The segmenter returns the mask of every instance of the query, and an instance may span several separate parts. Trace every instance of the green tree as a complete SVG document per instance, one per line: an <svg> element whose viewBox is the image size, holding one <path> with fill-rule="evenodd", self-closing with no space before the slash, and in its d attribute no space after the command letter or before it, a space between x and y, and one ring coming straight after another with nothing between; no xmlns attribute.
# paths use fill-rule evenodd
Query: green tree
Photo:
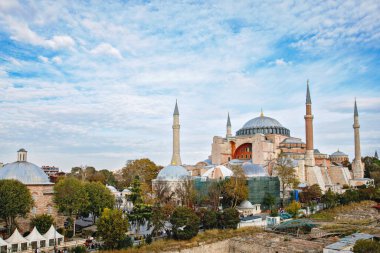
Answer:
<svg viewBox="0 0 380 253"><path fill-rule="evenodd" d="M151 190L152 182L152 180L156 178L158 174L159 170L163 167L158 166L153 162L147 158L143 158L143 159L132 160L127 162L126 166L122 169L122 176L125 181L125 185L129 186L135 178L137 175L140 179L141 183L145 185Z"/></svg>
<svg viewBox="0 0 380 253"><path fill-rule="evenodd" d="M13 229L15 225L15 219L19 216L23 217L29 212L33 205L33 200L30 192L28 188L23 184L19 181L11 179L0 180L0 216L6 223L9 235Z"/></svg>
<svg viewBox="0 0 380 253"><path fill-rule="evenodd" d="M103 175L104 179L103 184L107 184L109 185L116 186L116 179L112 171L111 171L104 169L102 170L100 170L99 173Z"/></svg>
<svg viewBox="0 0 380 253"><path fill-rule="evenodd" d="M271 210L273 206L274 206L276 202L276 197L271 194L267 192L266 192L264 197L263 202L264 207L269 209L270 210Z"/></svg>
<svg viewBox="0 0 380 253"><path fill-rule="evenodd" d="M152 209L151 226L152 224L153 228L152 234L156 235L165 228L165 222L169 221L170 217L172 214L174 210L174 206L173 205L169 203L162 205L161 206L158 202Z"/></svg>
<svg viewBox="0 0 380 253"><path fill-rule="evenodd" d="M205 229L212 229L217 228L218 224L218 212L214 210L206 210L204 214L203 213L202 222Z"/></svg>
<svg viewBox="0 0 380 253"><path fill-rule="evenodd" d="M92 214L93 218L94 223L96 218L100 215L104 208L108 208L111 209L114 207L115 203L115 198L113 194L102 184L99 182L88 182L84 184L85 189L89 199L89 204L87 208L87 211Z"/></svg>
<svg viewBox="0 0 380 253"><path fill-rule="evenodd" d="M276 161L276 163L273 169L275 174L279 177L281 186L282 196L282 205L284 205L285 198L287 189L296 187L299 183L299 182L292 160L288 158L280 156Z"/></svg>
<svg viewBox="0 0 380 253"><path fill-rule="evenodd" d="M199 228L200 220L193 210L187 207L177 207L174 211L170 219L170 221L172 225L172 230L174 238L178 240L188 240L192 238L198 234Z"/></svg>
<svg viewBox="0 0 380 253"><path fill-rule="evenodd" d="M239 222L240 222L239 213L235 208L225 208L222 213L219 214L218 220L219 226L223 229L236 229Z"/></svg>
<svg viewBox="0 0 380 253"><path fill-rule="evenodd" d="M353 248L353 252L356 253L380 253L380 244L378 241L368 240L357 240Z"/></svg>
<svg viewBox="0 0 380 253"><path fill-rule="evenodd" d="M337 205L339 200L339 196L330 189L328 189L328 190L322 197L322 203L324 203L325 204L327 208L331 208L336 206Z"/></svg>
<svg viewBox="0 0 380 253"><path fill-rule="evenodd" d="M50 215L46 214L41 214L43 215L38 215L31 219L31 228L36 227L38 231L42 234L45 234L49 229L54 222L54 218Z"/></svg>
<svg viewBox="0 0 380 253"><path fill-rule="evenodd" d="M87 210L89 204L89 200L88 195L84 186L84 183L77 179L72 177L68 177L59 181L54 187L54 197L53 199L57 206L59 211L69 216L74 220L73 224L75 223L76 216L83 212ZM73 225L73 232L74 237L75 235L75 225Z"/></svg>
<svg viewBox="0 0 380 253"><path fill-rule="evenodd" d="M128 230L128 219L124 217L122 211L117 209L111 209L105 208L100 217L96 223L98 231L98 234L102 239L106 247L110 249L114 249L117 248L121 241L125 239L126 234Z"/></svg>
<svg viewBox="0 0 380 253"><path fill-rule="evenodd" d="M131 193L129 197L128 197L130 201L134 204L132 211L128 215L128 217L132 224L136 226L136 231L139 232L140 228L140 226L145 224L147 222L149 223L152 216L152 206L147 204L144 204L143 201L142 193L141 184L140 180L138 176L136 176L132 183Z"/></svg>
<svg viewBox="0 0 380 253"><path fill-rule="evenodd" d="M231 177L226 179L223 183L222 190L223 201L226 205L228 202L230 207L236 207L238 203L248 198L248 187L246 183L246 178L244 173L241 167L239 166L234 166L233 168L234 176Z"/></svg>
<svg viewBox="0 0 380 253"><path fill-rule="evenodd" d="M300 201L303 203L309 203L313 200L315 200L322 197L322 192L320 187L318 184L314 184L313 186L307 187L301 192L300 193Z"/></svg>
<svg viewBox="0 0 380 253"><path fill-rule="evenodd" d="M296 201L292 201L285 209L286 211L294 217L297 217L298 215L298 211L300 210L301 206L301 204L300 203Z"/></svg>

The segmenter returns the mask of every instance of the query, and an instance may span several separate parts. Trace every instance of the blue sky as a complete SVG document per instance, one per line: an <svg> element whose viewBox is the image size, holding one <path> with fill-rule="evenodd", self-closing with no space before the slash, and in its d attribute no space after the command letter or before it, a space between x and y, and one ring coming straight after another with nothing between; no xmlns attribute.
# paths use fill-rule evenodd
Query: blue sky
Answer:
<svg viewBox="0 0 380 253"><path fill-rule="evenodd" d="M372 155L377 148L380 152L380 1L119 1L16 1L0 1L0 162L14 162L17 149L23 147L29 151L29 160L39 165L54 165L66 170L78 165L91 165L97 168L117 169L122 167L126 160L147 157L162 165L169 164L171 156L171 125L175 99L178 99L181 121L181 141L182 161L188 165L207 158L210 153L213 135L225 135L226 113L230 112L233 131L237 131L248 120L259 115L261 107L265 115L275 118L291 131L292 136L304 138L304 124L306 80L310 80L313 105L315 147L329 154L339 149L353 156L353 101L357 98L360 116L362 149L363 155Z"/></svg>

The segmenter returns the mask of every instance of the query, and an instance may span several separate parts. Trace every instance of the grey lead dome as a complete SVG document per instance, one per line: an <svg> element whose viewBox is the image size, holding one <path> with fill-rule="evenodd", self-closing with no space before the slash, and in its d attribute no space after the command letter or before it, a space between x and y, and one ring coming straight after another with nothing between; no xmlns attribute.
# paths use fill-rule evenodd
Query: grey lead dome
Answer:
<svg viewBox="0 0 380 253"><path fill-rule="evenodd" d="M290 131L286 128L284 127L275 119L261 115L261 116L252 119L245 123L242 128L238 131L236 133L237 136L244 135L251 135L259 133L264 134L279 134L287 136L290 136Z"/></svg>
<svg viewBox="0 0 380 253"><path fill-rule="evenodd" d="M28 185L51 184L48 177L42 169L36 165L32 163L24 161L18 161L4 165L4 167L0 169L0 179L14 179L18 180L24 184Z"/></svg>
<svg viewBox="0 0 380 253"><path fill-rule="evenodd" d="M158 173L157 179L162 180L182 180L186 179L189 175L189 173L184 167L175 165L169 165L165 167Z"/></svg>

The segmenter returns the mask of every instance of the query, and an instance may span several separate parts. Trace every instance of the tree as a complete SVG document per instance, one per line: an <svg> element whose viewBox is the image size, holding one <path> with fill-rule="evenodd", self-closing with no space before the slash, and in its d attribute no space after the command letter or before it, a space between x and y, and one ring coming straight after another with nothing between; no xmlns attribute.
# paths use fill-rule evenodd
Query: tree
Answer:
<svg viewBox="0 0 380 253"><path fill-rule="evenodd" d="M199 228L200 220L193 210L187 207L177 207L174 211L170 219L170 221L172 225L172 231L175 239L180 240L188 240L197 235Z"/></svg>
<svg viewBox="0 0 380 253"><path fill-rule="evenodd" d="M282 205L284 205L284 202L286 194L286 189L290 187L292 188L296 187L299 183L299 181L294 168L292 160L288 158L280 156L276 161L276 163L273 169L276 175L279 177L281 186L282 196Z"/></svg>
<svg viewBox="0 0 380 253"><path fill-rule="evenodd" d="M301 206L301 204L300 203L296 201L292 201L285 209L286 211L294 217L297 217L298 215L298 211L300 210Z"/></svg>
<svg viewBox="0 0 380 253"><path fill-rule="evenodd" d="M158 202L152 209L151 226L152 224L153 228L152 234L156 235L165 228L165 222L167 222L172 214L175 208L171 203L166 203L168 204L160 205Z"/></svg>
<svg viewBox="0 0 380 253"><path fill-rule="evenodd" d="M223 201L225 203L229 203L230 208L231 207L236 207L238 203L248 198L248 187L246 183L246 180L244 172L240 166L234 166L233 168L234 176L231 177L226 179L223 183L222 191Z"/></svg>
<svg viewBox="0 0 380 253"><path fill-rule="evenodd" d="M99 173L103 175L104 179L103 184L107 184L109 185L116 186L116 179L112 171L111 171L104 169L102 170L100 170Z"/></svg>
<svg viewBox="0 0 380 253"><path fill-rule="evenodd" d="M339 196L330 189L328 189L328 190L322 197L322 203L324 203L325 204L327 208L331 208L336 206L337 205L339 200Z"/></svg>
<svg viewBox="0 0 380 253"><path fill-rule="evenodd" d="M273 206L274 206L276 202L276 197L271 194L267 192L266 191L263 201L263 206L264 204L265 208L267 208L271 210Z"/></svg>
<svg viewBox="0 0 380 253"><path fill-rule="evenodd" d="M122 211L117 209L111 209L105 208L100 217L96 223L98 231L98 234L102 239L107 248L113 249L117 247L120 243L120 241L124 240L128 229L128 219L124 217Z"/></svg>
<svg viewBox="0 0 380 253"><path fill-rule="evenodd" d="M132 212L128 215L128 217L132 224L136 226L136 231L139 232L140 226L146 224L144 223L149 222L152 216L152 206L150 205L144 204L142 196L141 182L138 176L136 176L132 183L131 194L128 198L134 204Z"/></svg>
<svg viewBox="0 0 380 253"><path fill-rule="evenodd" d="M50 215L46 214L41 214L43 215L39 215L31 219L31 227L36 227L40 234L45 234L49 229L54 222L54 218Z"/></svg>
<svg viewBox="0 0 380 253"><path fill-rule="evenodd" d="M181 201L183 206L191 207L193 206L196 199L197 194L195 189L194 184L192 179L186 179L180 184L176 187L176 193L178 197Z"/></svg>
<svg viewBox="0 0 380 253"><path fill-rule="evenodd" d="M174 196L175 194L173 191L172 192L168 183L164 181L157 181L154 186L154 191L156 199L156 202L160 204L165 204L170 202Z"/></svg>
<svg viewBox="0 0 380 253"><path fill-rule="evenodd" d="M218 210L218 208L220 204L220 200L222 195L222 187L223 183L219 181L215 181L210 184L208 188L208 196L210 204L213 210Z"/></svg>
<svg viewBox="0 0 380 253"><path fill-rule="evenodd" d="M307 187L301 192L300 193L300 201L303 203L309 203L314 200L321 198L322 194L322 192L320 187L318 184L314 184L313 186Z"/></svg>
<svg viewBox="0 0 380 253"><path fill-rule="evenodd" d="M142 184L145 184L151 191L152 181L152 180L156 178L158 174L159 170L163 167L158 166L153 162L147 158L143 158L143 159L132 160L127 162L126 166L122 169L122 176L125 181L125 185L129 186L137 175L140 179Z"/></svg>
<svg viewBox="0 0 380 253"><path fill-rule="evenodd" d="M113 194L104 185L99 182L88 182L84 184L84 186L89 200L89 204L87 208L87 211L92 214L93 220L95 223L95 218L99 216L105 207L106 208L112 209L115 205L115 198Z"/></svg>
<svg viewBox="0 0 380 253"><path fill-rule="evenodd" d="M218 212L214 210L206 210L203 215L202 219L202 223L205 229L212 229L217 228L218 224Z"/></svg>
<svg viewBox="0 0 380 253"><path fill-rule="evenodd" d="M74 219L73 226L73 234L75 237L75 222L76 216L83 212L87 210L89 203L89 198L83 183L77 179L72 177L67 177L55 184L54 189L54 197L53 199L57 206L59 211L69 216Z"/></svg>
<svg viewBox="0 0 380 253"><path fill-rule="evenodd" d="M33 200L30 192L28 188L23 184L19 181L11 179L0 180L0 218L5 220L9 235L13 229L15 222L16 217L20 216L23 217L29 212L33 205Z"/></svg>
<svg viewBox="0 0 380 253"><path fill-rule="evenodd" d="M222 213L219 214L218 222L221 229L236 229L239 222L240 222L239 213L235 208L225 208Z"/></svg>
<svg viewBox="0 0 380 253"><path fill-rule="evenodd" d="M368 240L362 240L364 239L356 241L356 242L353 248L353 252L356 253L379 253L380 251L380 244L378 241Z"/></svg>

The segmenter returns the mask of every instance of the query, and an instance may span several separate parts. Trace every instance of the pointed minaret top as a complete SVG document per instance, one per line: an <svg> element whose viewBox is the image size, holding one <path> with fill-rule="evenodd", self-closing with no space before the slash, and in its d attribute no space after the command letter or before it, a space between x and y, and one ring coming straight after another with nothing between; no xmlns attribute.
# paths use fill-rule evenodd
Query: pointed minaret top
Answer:
<svg viewBox="0 0 380 253"><path fill-rule="evenodd" d="M261 107L261 112L260 117L264 117L263 110Z"/></svg>
<svg viewBox="0 0 380 253"><path fill-rule="evenodd" d="M311 104L311 100L309 86L309 80L307 80L307 89L306 100L306 104Z"/></svg>
<svg viewBox="0 0 380 253"><path fill-rule="evenodd" d="M231 125L230 116L228 112L227 125L227 127L231 127Z"/></svg>
<svg viewBox="0 0 380 253"><path fill-rule="evenodd" d="M356 99L355 97L354 111L354 116L358 116L358 111L357 106Z"/></svg>
<svg viewBox="0 0 380 253"><path fill-rule="evenodd" d="M176 99L175 109L173 115L179 115L178 104L177 106L177 101Z"/></svg>

